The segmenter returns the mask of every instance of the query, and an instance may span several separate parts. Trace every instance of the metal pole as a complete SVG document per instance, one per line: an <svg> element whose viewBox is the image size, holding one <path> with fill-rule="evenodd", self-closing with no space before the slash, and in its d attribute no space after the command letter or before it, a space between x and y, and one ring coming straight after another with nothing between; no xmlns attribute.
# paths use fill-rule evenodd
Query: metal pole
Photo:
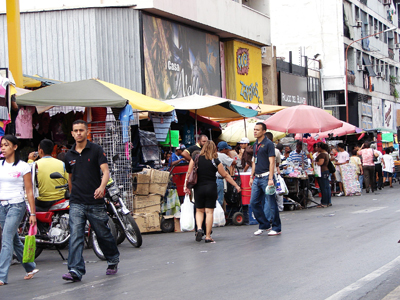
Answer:
<svg viewBox="0 0 400 300"><path fill-rule="evenodd" d="M246 120L247 119L243 118L244 120L244 124L245 136L247 139L247 131L246 124Z"/></svg>
<svg viewBox="0 0 400 300"><path fill-rule="evenodd" d="M197 143L198 138L197 127L197 108L195 111L195 142Z"/></svg>
<svg viewBox="0 0 400 300"><path fill-rule="evenodd" d="M6 3L7 27L8 39L8 45L9 67L10 71L11 71L17 87L23 88L22 62L21 45L20 15L19 6L19 0L7 0Z"/></svg>

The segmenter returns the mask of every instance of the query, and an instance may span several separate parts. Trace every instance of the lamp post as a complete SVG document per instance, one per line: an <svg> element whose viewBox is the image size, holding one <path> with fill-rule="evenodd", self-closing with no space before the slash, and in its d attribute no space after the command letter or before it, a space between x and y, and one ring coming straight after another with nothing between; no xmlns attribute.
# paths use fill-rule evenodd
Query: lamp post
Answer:
<svg viewBox="0 0 400 300"><path fill-rule="evenodd" d="M351 45L357 42L370 37L381 34L386 32L395 30L398 27L394 27L387 29L377 33L372 34L356 40L352 42L346 47L345 56L345 78L346 82L345 87L345 94L346 114L346 122L349 123L349 113L348 94L348 79L347 75L348 67L348 50Z"/></svg>

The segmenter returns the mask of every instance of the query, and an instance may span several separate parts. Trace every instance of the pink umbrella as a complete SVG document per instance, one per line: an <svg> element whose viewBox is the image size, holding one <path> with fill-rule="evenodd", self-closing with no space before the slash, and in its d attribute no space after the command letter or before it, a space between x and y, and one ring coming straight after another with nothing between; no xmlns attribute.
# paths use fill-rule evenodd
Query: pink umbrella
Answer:
<svg viewBox="0 0 400 300"><path fill-rule="evenodd" d="M317 138L328 138L330 134L334 137L336 137L341 136L353 133L358 133L362 131L363 130L353 125L343 121L341 121L343 125L344 126L335 129L322 132L318 133L311 133L311 138L313 138L317 136ZM301 139L302 134L296 134L295 139Z"/></svg>
<svg viewBox="0 0 400 300"><path fill-rule="evenodd" d="M276 113L264 122L266 124L268 129L289 133L317 133L335 129L343 126L343 123L322 109L313 106L303 105L299 105L297 106L290 107Z"/></svg>

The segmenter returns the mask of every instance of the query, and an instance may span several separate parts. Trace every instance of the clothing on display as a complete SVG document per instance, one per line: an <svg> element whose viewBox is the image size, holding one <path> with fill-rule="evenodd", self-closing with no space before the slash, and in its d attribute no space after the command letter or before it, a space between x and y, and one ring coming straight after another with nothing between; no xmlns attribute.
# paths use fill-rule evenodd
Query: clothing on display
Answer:
<svg viewBox="0 0 400 300"><path fill-rule="evenodd" d="M27 106L25 107L21 107L19 110L18 115L15 122L16 128L16 137L20 139L32 139L33 137L32 115L33 115L35 111L35 107L31 106Z"/></svg>
<svg viewBox="0 0 400 300"><path fill-rule="evenodd" d="M129 135L129 131L128 129L130 122L134 120L133 110L131 105L129 104L127 104L120 112L119 117L120 122L121 120L122 129L123 141L124 143L128 142L130 138Z"/></svg>

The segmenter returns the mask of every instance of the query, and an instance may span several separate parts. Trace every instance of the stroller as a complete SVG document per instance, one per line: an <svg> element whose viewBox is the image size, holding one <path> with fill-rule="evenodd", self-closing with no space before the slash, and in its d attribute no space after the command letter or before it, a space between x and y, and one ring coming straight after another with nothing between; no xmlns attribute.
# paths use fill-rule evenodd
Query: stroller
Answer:
<svg viewBox="0 0 400 300"><path fill-rule="evenodd" d="M232 221L233 224L238 226L243 225L245 221L244 218L243 208L241 196L241 193L238 192L234 186L227 182L227 190L224 196L227 206L227 213L226 217L227 221ZM235 174L231 178L241 187L241 181L239 169L236 166Z"/></svg>

